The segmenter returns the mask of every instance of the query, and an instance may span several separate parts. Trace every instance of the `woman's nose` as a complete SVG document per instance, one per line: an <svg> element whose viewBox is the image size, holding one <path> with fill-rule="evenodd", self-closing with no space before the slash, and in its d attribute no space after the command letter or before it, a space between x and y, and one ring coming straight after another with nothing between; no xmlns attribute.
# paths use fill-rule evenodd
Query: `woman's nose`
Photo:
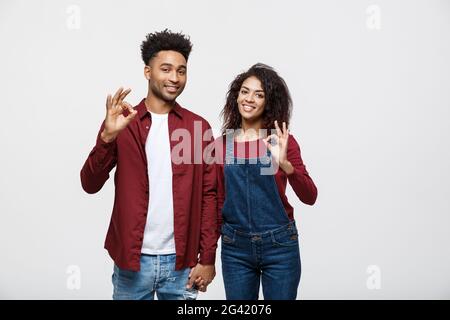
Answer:
<svg viewBox="0 0 450 320"><path fill-rule="evenodd" d="M254 102L254 99L253 94L248 94L245 98L244 100L249 103Z"/></svg>

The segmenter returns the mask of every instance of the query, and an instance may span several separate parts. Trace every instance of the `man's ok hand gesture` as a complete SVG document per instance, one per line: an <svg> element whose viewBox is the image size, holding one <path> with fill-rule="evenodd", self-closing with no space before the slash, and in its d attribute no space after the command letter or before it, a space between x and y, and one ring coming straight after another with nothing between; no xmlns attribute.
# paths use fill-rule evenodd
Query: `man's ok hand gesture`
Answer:
<svg viewBox="0 0 450 320"><path fill-rule="evenodd" d="M107 109L105 121L104 129L101 134L101 139L106 142L112 142L116 138L120 131L127 127L129 123L133 120L137 113L137 111L133 109L131 105L123 100L131 91L131 88L124 91L122 87L118 89L113 98L109 93L106 102L106 109ZM126 109L130 113L126 116L123 114Z"/></svg>

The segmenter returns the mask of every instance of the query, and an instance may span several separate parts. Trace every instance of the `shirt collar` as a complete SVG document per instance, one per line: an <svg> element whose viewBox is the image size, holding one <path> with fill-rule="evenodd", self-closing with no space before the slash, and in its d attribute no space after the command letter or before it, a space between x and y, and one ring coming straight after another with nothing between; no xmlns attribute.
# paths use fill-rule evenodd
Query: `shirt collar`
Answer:
<svg viewBox="0 0 450 320"><path fill-rule="evenodd" d="M139 119L142 120L143 118L149 114L149 113L145 104L145 97L136 107L136 109L138 112ZM183 115L183 109L176 101L174 106L169 113L173 113L172 112L182 119Z"/></svg>

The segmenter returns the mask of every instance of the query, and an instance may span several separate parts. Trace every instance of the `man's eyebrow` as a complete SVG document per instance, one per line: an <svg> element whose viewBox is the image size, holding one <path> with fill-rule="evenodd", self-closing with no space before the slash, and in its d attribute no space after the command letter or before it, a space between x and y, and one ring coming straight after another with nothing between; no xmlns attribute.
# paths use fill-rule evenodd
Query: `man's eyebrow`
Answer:
<svg viewBox="0 0 450 320"><path fill-rule="evenodd" d="M173 65L169 63L163 63L159 66L161 67L164 66L173 67ZM182 68L186 69L186 65L180 65L178 68L178 69Z"/></svg>
<svg viewBox="0 0 450 320"><path fill-rule="evenodd" d="M247 89L245 90L251 91L248 87L244 86L241 87L245 89ZM255 90L255 92L264 92L264 90L263 90L257 89L259 90Z"/></svg>

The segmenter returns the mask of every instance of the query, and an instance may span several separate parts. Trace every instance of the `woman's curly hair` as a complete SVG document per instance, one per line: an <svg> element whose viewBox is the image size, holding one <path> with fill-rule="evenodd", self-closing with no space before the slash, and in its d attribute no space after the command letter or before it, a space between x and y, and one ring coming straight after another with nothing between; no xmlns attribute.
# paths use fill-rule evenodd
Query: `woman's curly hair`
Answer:
<svg viewBox="0 0 450 320"><path fill-rule="evenodd" d="M235 130L241 128L241 116L238 108L237 99L243 83L247 78L253 76L260 80L265 94L265 107L262 116L263 118L262 129L274 129L274 122L276 119L281 127L281 122L285 122L288 127L292 111L292 101L289 90L285 82L272 67L266 65L258 62L247 71L238 75L230 85L226 99L226 103L221 113L223 120L222 132L225 133L226 129L231 129Z"/></svg>

